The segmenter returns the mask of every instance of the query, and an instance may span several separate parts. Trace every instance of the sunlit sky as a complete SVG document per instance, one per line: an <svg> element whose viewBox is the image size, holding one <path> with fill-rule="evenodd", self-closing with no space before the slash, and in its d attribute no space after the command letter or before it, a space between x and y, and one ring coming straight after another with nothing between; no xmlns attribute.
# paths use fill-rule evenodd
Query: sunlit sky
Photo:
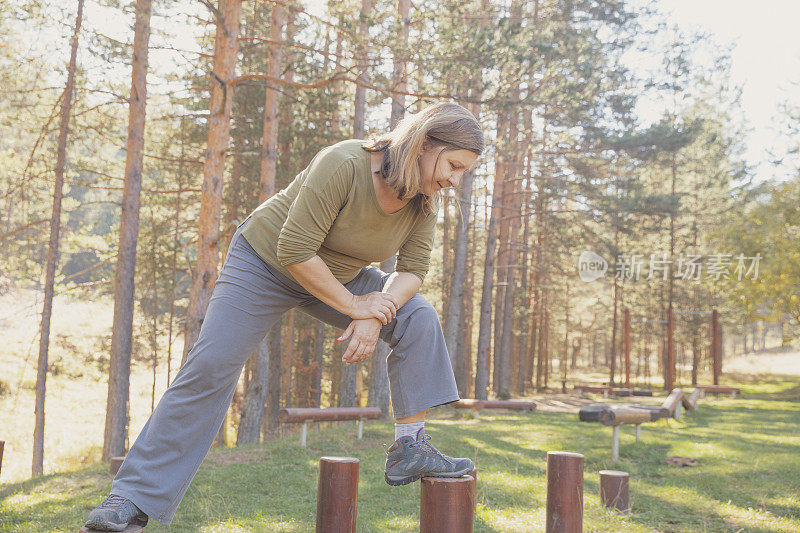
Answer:
<svg viewBox="0 0 800 533"><path fill-rule="evenodd" d="M778 106L783 101L800 107L800 33L797 26L800 19L800 2L793 0L764 0L757 3L741 0L657 0L659 10L668 14L667 21L687 30L700 29L712 34L716 42L722 45L735 44L731 54L731 74L733 83L742 86L741 107L748 126L745 157L749 164L755 166L755 181L785 178L786 169L776 169L766 163L769 159L768 149L780 154L786 147L786 139L781 137ZM641 100L638 110L643 119L651 119L660 107L657 102ZM652 0L628 0L632 6L652 4Z"/></svg>
<svg viewBox="0 0 800 533"><path fill-rule="evenodd" d="M746 148L745 158L755 172L755 181L787 178L787 168L776 168L769 164L768 149L779 155L785 151L788 140L782 136L779 121L779 104L784 101L800 108L800 32L796 29L800 16L800 0L765 0L757 4L740 0L655 0L655 4L664 15L663 21L676 24L685 31L705 30L718 45L732 45L732 83L742 86L741 113L748 127L744 144ZM164 83L163 75L185 65L197 57L190 52L178 53L163 47L197 50L194 40L200 30L192 14L209 17L206 9L197 1L183 1L171 7L175 16L168 17L168 37L155 34L151 38L150 69L151 96L167 90L170 86ZM132 41L129 22L112 8L98 6L92 2L88 4L84 19L86 25L122 41ZM86 68L101 70L108 76L130 79L129 66L121 64L112 68L83 50L79 59ZM643 95L636 110L645 125L659 116L663 109L663 101ZM654 66L655 58L648 59L632 54L626 60L633 71L643 75ZM324 2L320 0L301 0L309 13L324 17ZM47 29L28 30L22 37L33 47L45 37ZM68 49L61 42L57 46L54 42L52 52L67 59ZM628 0L632 7L654 5L652 0ZM75 16L68 6L64 6L65 21ZM157 6L157 14L165 15L163 6ZM154 29L164 24L154 19Z"/></svg>
<svg viewBox="0 0 800 533"><path fill-rule="evenodd" d="M780 155L786 148L786 139L781 138L778 122L779 103L788 102L800 108L800 31L797 26L800 21L800 0L765 0L756 4L742 0L635 0L628 0L630 7L656 5L658 11L664 14L664 22L677 25L687 32L698 30L711 34L713 41L724 47L734 45L731 54L731 82L742 87L741 107L746 126L745 159L755 172L755 182L784 177L786 170L768 165L770 150ZM661 101L650 99L644 94L637 107L637 113L645 123L657 119L663 109ZM324 3L319 0L304 0L308 11L321 17L324 13ZM642 58L633 56L628 66L635 72L642 75L652 66L641 62Z"/></svg>

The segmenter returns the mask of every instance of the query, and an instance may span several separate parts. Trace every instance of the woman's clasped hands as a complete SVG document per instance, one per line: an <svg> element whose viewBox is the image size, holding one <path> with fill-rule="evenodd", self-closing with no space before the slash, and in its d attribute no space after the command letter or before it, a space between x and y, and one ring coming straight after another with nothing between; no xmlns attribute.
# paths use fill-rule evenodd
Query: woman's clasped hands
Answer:
<svg viewBox="0 0 800 533"><path fill-rule="evenodd" d="M349 315L354 319L361 319L374 318L380 321L382 325L388 324L391 320L395 318L399 306L396 298L390 293L374 291L363 295L353 295L353 301Z"/></svg>
<svg viewBox="0 0 800 533"><path fill-rule="evenodd" d="M382 325L387 324L395 318L399 306L395 297L388 293L375 291L364 295L354 295L354 301L350 315L354 319L336 341L343 341L350 338L350 342L342 358L343 362L347 364L359 363L367 358L374 352Z"/></svg>

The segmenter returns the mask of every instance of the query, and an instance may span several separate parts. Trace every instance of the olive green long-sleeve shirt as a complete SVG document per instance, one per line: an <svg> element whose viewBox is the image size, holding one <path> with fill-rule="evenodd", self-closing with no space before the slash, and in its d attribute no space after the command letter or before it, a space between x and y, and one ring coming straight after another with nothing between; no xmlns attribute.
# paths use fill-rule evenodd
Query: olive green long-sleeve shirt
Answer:
<svg viewBox="0 0 800 533"><path fill-rule="evenodd" d="M398 253L396 271L413 273L423 281L428 271L436 224L437 213L425 214L411 201L396 213L388 214L382 210L377 200L372 178L370 153L361 148L363 141L353 138L325 148L315 155L310 164L285 188L256 208L242 234L255 251L269 264L292 279L286 265L305 261L318 254L339 282L344 284L353 279L364 266L387 259Z"/></svg>

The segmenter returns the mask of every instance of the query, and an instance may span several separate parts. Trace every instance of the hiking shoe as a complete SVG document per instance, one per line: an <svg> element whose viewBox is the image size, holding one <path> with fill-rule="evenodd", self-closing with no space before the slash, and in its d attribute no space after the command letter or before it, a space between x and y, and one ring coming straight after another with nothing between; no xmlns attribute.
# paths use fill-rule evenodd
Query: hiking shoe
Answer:
<svg viewBox="0 0 800 533"><path fill-rule="evenodd" d="M128 525L146 526L149 517L143 512L131 501L117 495L110 494L99 506L89 513L84 527L102 531L124 531Z"/></svg>
<svg viewBox="0 0 800 533"><path fill-rule="evenodd" d="M465 458L452 458L440 452L430 442L430 436L426 434L418 435L416 440L410 436L404 436L394 442L388 449L384 446L386 457L385 479L388 484L394 486L406 485L423 477L459 477L472 471L474 467L472 460Z"/></svg>

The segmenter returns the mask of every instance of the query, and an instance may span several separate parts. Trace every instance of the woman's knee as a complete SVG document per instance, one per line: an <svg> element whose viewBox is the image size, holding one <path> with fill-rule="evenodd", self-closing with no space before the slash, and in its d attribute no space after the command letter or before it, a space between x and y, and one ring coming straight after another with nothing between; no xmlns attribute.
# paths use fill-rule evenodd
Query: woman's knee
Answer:
<svg viewBox="0 0 800 533"><path fill-rule="evenodd" d="M438 313L434 306L422 296L418 294L408 301L413 305L408 319L409 323L405 333L419 334L421 332L441 330L441 326Z"/></svg>

